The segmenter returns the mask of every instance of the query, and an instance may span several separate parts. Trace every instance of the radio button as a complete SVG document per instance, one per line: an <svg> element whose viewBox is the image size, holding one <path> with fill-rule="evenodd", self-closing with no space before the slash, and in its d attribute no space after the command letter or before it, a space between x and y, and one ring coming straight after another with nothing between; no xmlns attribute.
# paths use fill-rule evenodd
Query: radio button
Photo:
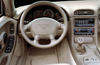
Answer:
<svg viewBox="0 0 100 65"><path fill-rule="evenodd" d="M85 37L84 40L87 44L88 43L93 42L93 38L91 37Z"/></svg>

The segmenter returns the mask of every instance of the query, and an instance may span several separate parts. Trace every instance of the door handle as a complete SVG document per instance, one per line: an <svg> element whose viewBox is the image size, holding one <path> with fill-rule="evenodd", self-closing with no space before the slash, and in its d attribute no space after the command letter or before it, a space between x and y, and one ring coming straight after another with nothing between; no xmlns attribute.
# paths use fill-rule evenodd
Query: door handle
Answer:
<svg viewBox="0 0 100 65"><path fill-rule="evenodd" d="M5 46L4 39L5 32L2 32L0 35L0 50L4 49Z"/></svg>

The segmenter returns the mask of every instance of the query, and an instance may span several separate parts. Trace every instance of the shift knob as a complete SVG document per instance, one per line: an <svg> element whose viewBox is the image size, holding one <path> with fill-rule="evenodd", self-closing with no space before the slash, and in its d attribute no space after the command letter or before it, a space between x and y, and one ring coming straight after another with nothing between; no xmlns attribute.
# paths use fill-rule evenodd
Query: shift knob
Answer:
<svg viewBox="0 0 100 65"><path fill-rule="evenodd" d="M80 52L81 54L85 53L86 49L85 51L85 46L82 44L78 44L77 49L76 47L77 52Z"/></svg>

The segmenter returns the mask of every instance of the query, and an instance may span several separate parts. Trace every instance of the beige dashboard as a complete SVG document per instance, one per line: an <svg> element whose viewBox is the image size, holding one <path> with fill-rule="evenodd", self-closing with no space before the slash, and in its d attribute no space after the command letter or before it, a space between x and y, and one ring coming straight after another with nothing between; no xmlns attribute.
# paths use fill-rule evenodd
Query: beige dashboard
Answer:
<svg viewBox="0 0 100 65"><path fill-rule="evenodd" d="M56 53L54 59L53 59L54 61L56 56L57 58L56 59L57 62L64 61L70 61L69 64L78 65L100 65L100 53L99 55L100 49L100 43L98 41L98 34L100 31L100 1L60 1L58 2L48 2L49 4L48 6L51 6L55 8L59 11L63 18L61 19L64 19L64 23L66 23L66 29L63 36L60 41L64 39L65 40L69 39L68 40L68 42L63 41L60 43L63 43L61 47L59 46L58 45L56 50L56 47L55 46L51 46L50 49L57 52L58 53L58 57ZM36 58L36 62L37 61L38 61L39 58L40 62L42 60L41 57L49 58L52 59L52 58L49 51L47 52L39 52L41 51L41 49L38 49L37 53L38 51L39 53L37 54L38 58L35 56L34 57L34 53L30 51L30 49L33 51L35 51L39 48L37 45L37 47L35 50L33 46L33 49L29 48L29 52L26 52L27 46L24 47L25 40L21 40L23 39L23 35L21 31L22 30L24 30L24 26L22 26L25 23L23 23L25 19L24 19L28 11L29 13L33 6L35 8L34 2L33 4L28 5L15 8L16 14L13 18L13 19L18 21L18 34L15 34L17 37L16 48L15 47L14 55L17 56L21 57L21 56L21 52L23 56L22 56L23 58L27 60L27 62L31 62L25 58L24 57L24 55L28 57L27 54L30 52L32 53L34 58L32 58L32 59ZM53 29L53 25L54 26L56 30L55 24L57 23L52 23L50 26L52 27L47 29L46 33L51 31L49 29ZM49 22L46 24L50 24L52 20L51 19L49 18L44 19L42 23L39 24L45 23L44 21L48 21L47 19L50 19ZM31 29L37 29L34 26L37 25L33 23L34 21L32 21L33 27L31 24ZM40 32L38 32L39 34L43 32L43 35L45 30L44 29L40 31L39 26L37 26ZM31 32L25 32L25 34L28 34L27 37L29 36L29 37L33 36L29 33ZM56 31L58 35L62 33L63 32ZM45 56L45 53L46 53L51 56ZM37 23L36 21L40 21L43 19L38 20L38 18L35 22ZM66 54L62 54L60 55L61 52L63 52ZM23 49L22 50L21 45L22 44L23 45ZM44 3L39 2L41 3L38 3L43 5ZM62 58L66 56L69 58ZM44 63L48 61L46 60L44 60ZM34 64L35 65L35 61L31 61L34 62L32 65ZM9 14L9 10L8 12L5 14ZM6 19L5 16L3 20ZM52 21L56 22L56 20L54 20ZM69 60L70 57L72 61ZM55 14L57 11L54 12L54 13ZM21 44L18 44L17 43L22 43ZM46 6L47 5L46 3L45 1ZM38 4L37 8L39 6ZM43 37L42 34L41 37ZM30 43L33 44L33 43L34 42ZM24 48L25 51L23 51ZM60 50L57 50L58 48ZM25 52L26 54L26 55L24 54ZM67 53L68 55L68 56L66 55ZM31 17L26 17L29 18ZM67 25L68 22L68 27ZM21 26L23 27L22 29ZM43 49L42 50L42 51L44 51ZM25 64L24 61L23 63ZM33 9L32 11L34 11ZM27 31L26 29L25 31ZM27 45L26 43L25 45ZM46 46L45 48L47 48ZM64 52L63 50L64 48ZM16 61L15 59L14 61ZM20 61L19 63L21 63ZM54 5L56 6L53 6ZM21 21L21 24L20 23ZM17 28L15 29L16 30ZM55 48L52 48L53 47ZM8 55L9 57L9 54ZM30 57L29 58L30 60ZM22 60L23 62L23 59Z"/></svg>
<svg viewBox="0 0 100 65"><path fill-rule="evenodd" d="M75 10L84 9L91 9L95 11L95 15L99 14L98 13L98 11L100 7L99 1L90 1L92 2L88 1L61 1L57 2L52 2L54 3L61 7L67 12L68 16L74 16L74 14L73 14ZM16 13L17 15L21 14L24 10L30 6L31 5L25 5L27 6L23 6L16 8Z"/></svg>

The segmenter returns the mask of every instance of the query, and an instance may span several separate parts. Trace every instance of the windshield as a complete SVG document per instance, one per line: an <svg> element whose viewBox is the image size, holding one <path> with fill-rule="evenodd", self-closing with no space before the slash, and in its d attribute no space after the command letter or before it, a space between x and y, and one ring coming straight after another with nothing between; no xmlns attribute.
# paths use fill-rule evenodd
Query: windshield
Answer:
<svg viewBox="0 0 100 65"><path fill-rule="evenodd" d="M77 1L75 0L15 0L15 7L17 7L30 4L35 2L38 1ZM83 0L81 0L81 1L82 1Z"/></svg>
<svg viewBox="0 0 100 65"><path fill-rule="evenodd" d="M53 1L51 2L60 1L100 1L100 0L14 0L15 6L16 7L27 5L31 4L37 1Z"/></svg>

